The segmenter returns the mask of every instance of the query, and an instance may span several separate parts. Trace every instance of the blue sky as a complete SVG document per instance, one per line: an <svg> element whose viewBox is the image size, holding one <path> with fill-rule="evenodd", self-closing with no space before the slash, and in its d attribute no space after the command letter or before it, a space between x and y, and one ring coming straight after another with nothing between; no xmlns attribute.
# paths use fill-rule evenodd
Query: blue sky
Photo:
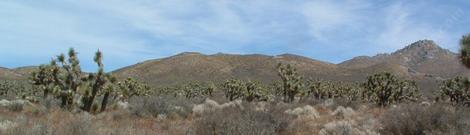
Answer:
<svg viewBox="0 0 470 135"><path fill-rule="evenodd" d="M373 55L377 53L392 52L420 39L432 39L444 48L454 51L458 51L458 40L462 35L470 32L470 1L464 0L308 0L143 0L0 0L0 66L11 68L46 63L54 56L66 51L73 46L79 53L82 66L87 72L96 68L92 61L93 53L99 49L103 51L105 67L109 71L150 59L161 58L187 51L194 51L209 54L221 52L226 53L249 54L256 53L274 55L289 53L301 55L328 62L337 63L361 55Z"/></svg>

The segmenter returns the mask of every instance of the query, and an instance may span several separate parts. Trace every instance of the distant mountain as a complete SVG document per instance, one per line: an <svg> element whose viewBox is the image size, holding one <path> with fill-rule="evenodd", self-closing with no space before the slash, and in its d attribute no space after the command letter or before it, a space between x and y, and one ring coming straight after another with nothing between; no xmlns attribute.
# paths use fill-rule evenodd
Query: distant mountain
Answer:
<svg viewBox="0 0 470 135"><path fill-rule="evenodd" d="M441 80L459 75L466 76L470 76L470 71L460 64L457 54L440 47L434 42L430 40L422 40L411 44L404 48L390 54L386 53L373 56L360 56L338 64L334 64L292 54L285 54L274 56L263 55L257 54L247 55L225 54L221 53L212 55L207 55L194 52L187 52L165 58L146 61L114 71L113 74L122 79L128 77L132 77L154 86L166 86L196 81L214 81L219 82L230 78L257 80L266 83L270 83L279 80L276 69L277 63L289 63L296 67L301 74L307 79L321 79L339 81L362 81L369 75L379 72L387 71L392 72L403 78L416 80L421 88L427 91L437 89ZM38 68L33 66L13 69L0 68L0 79L24 79L28 77L31 72Z"/></svg>
<svg viewBox="0 0 470 135"><path fill-rule="evenodd" d="M460 63L458 59L458 55L440 47L430 40L421 40L410 45L404 48L390 54L382 54L371 57L363 56L357 57L339 64L338 66L352 70L373 70L379 67L384 68L390 67L394 67L392 72L405 76L410 77L421 77L425 76L430 77L441 77L445 78L454 77L454 76L468 74L468 70L462 65Z"/></svg>
<svg viewBox="0 0 470 135"><path fill-rule="evenodd" d="M13 70L1 67L0 68L0 80L18 80L25 79L24 75L16 72Z"/></svg>
<svg viewBox="0 0 470 135"><path fill-rule="evenodd" d="M133 77L155 86L164 86L193 81L218 81L232 78L258 80L268 83L279 80L275 67L279 63L289 63L295 66L305 78L319 78L328 80L345 81L362 81L369 75L379 72L387 71L392 72L404 78L416 80L422 89L431 90L437 90L440 80L460 75L470 75L470 72L463 66L459 62L456 54L440 47L434 42L430 40L421 40L395 52L391 53L380 54L371 57L367 56L360 56L338 64L334 64L292 54L285 54L276 56L258 55L260 54L248 55L220 54L210 55L206 55L192 52L182 53L171 57L147 61L117 70L113 73L121 78Z"/></svg>

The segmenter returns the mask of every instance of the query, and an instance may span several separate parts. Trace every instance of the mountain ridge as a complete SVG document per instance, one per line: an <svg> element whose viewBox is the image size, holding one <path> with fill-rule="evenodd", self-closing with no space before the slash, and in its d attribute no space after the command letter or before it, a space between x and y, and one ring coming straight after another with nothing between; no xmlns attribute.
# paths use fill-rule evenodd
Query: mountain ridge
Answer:
<svg viewBox="0 0 470 135"><path fill-rule="evenodd" d="M232 78L243 79L258 80L265 83L270 83L278 80L276 66L279 63L286 63L294 65L298 70L306 79L315 78L338 81L363 81L367 76L377 72L392 72L404 78L412 79L416 80L425 87L429 87L437 85L436 81L460 75L470 75L469 71L458 61L457 54L440 47L432 40L420 40L394 52L388 53L381 53L374 56L359 56L343 62L335 64L298 55L286 53L272 56L261 54L232 54L220 53L208 55L196 52L185 52L172 56L163 58L148 60L112 71L113 74L120 78L132 77L154 86L165 86L194 81L219 81ZM32 71L34 67L22 68L8 69L10 76L12 73L26 75Z"/></svg>

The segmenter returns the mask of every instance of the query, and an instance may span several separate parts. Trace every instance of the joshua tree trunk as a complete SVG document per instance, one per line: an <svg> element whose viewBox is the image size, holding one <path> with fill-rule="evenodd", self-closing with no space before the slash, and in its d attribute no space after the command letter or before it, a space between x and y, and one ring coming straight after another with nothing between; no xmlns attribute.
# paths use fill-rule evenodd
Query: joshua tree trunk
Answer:
<svg viewBox="0 0 470 135"><path fill-rule="evenodd" d="M102 100L101 107L100 113L101 112L102 112L106 110L106 108L108 100L110 93L111 92L106 92Z"/></svg>

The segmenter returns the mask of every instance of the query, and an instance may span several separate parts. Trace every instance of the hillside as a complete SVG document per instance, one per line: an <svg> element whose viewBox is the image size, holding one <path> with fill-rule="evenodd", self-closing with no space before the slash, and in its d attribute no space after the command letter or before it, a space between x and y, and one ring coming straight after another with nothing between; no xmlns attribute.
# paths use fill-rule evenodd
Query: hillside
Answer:
<svg viewBox="0 0 470 135"><path fill-rule="evenodd" d="M275 56L260 55L256 54L252 55L242 55L224 54L206 55L199 53L183 53L167 58L146 61L138 64L123 68L114 72L119 78L133 77L155 86L164 86L193 81L218 81L233 78L259 80L266 83L269 83L278 79L275 67L279 62L284 63L289 63L295 66L305 78L320 78L328 80L349 81L361 81L365 79L367 75L385 71L392 72L404 78L417 80L419 85L424 89L436 89L440 80L459 75L470 75L468 70L460 64L457 58L457 54L450 52L449 50L443 49L430 40L421 40L395 52L388 54L380 54L372 57L366 56L360 56L338 64L329 63L291 54L286 54Z"/></svg>
<svg viewBox="0 0 470 135"><path fill-rule="evenodd" d="M422 89L429 90L434 90L438 88L439 82L444 79L460 75L469 76L470 72L463 66L459 62L456 54L440 47L431 40L422 40L411 44L404 48L391 53L385 53L374 56L362 56L356 57L338 64L334 64L292 54L284 54L275 56L271 56L258 54L247 55L227 54L220 53L212 55L208 55L192 52L187 52L165 58L146 61L114 71L113 74L122 79L128 77L132 77L149 84L153 86L166 86L173 85L195 81L213 81L218 82L232 78L258 80L265 83L271 83L278 80L276 68L277 63L289 63L296 67L303 76L307 79L315 79L319 78L328 80L341 81L363 81L368 75L385 71L392 72L404 78L416 80ZM0 79L26 79L32 71L38 67L30 66L12 69L0 68Z"/></svg>
<svg viewBox="0 0 470 135"><path fill-rule="evenodd" d="M17 80L26 78L24 76L24 75L18 73L10 69L5 68L1 67L0 68L0 80Z"/></svg>
<svg viewBox="0 0 470 135"><path fill-rule="evenodd" d="M183 82L198 81L218 81L233 78L259 80L266 83L273 81L277 79L277 73L275 67L279 62L286 63L290 63L296 66L299 70L301 72L310 76L322 76L326 77L339 71L338 67L334 64L319 61L300 56L290 54L286 54L277 56L256 55L240 55L224 54L206 55L198 53L181 53L181 54L167 58L155 60L151 60L115 71L114 74L122 78L129 77L137 78L150 84L159 85L170 85Z"/></svg>

